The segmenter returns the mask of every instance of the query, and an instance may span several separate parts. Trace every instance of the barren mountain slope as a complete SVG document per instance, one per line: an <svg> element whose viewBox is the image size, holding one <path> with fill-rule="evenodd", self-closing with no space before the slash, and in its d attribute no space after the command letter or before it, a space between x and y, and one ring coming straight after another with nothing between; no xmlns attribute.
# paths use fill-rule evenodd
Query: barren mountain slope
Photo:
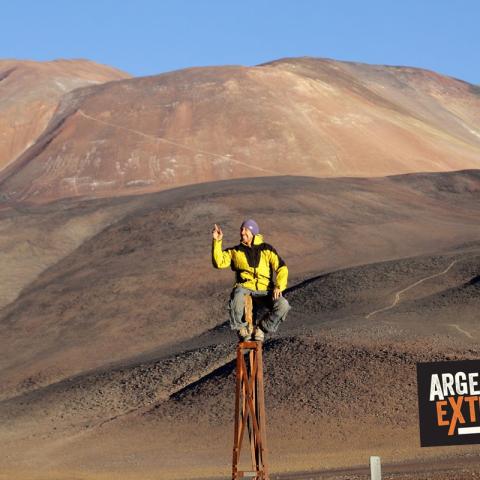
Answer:
<svg viewBox="0 0 480 480"><path fill-rule="evenodd" d="M420 449L418 441L415 362L478 357L480 330L475 315L480 307L480 293L475 282L476 294L461 302L448 295L450 289L461 290L480 274L480 241L442 255L413 257L335 271L291 288L286 294L293 307L291 315L276 337L266 342L264 347L266 404L271 468L275 471L346 467L366 463L370 454L381 455L384 463L416 459L434 466L439 456L448 465L461 464L464 455L475 451L474 447ZM234 339L224 324L150 359L88 373L0 403L0 438L7 454L1 459L2 471L19 473L36 471L63 479L74 473L81 478L105 478L112 475L120 479L161 478L227 478L231 456L232 418L234 395ZM395 293L409 285L418 285L402 297L397 307L367 318L380 305L389 304ZM441 316L455 306L455 320L472 333L470 338L447 323L453 320ZM446 294L443 306L432 301L432 292ZM411 310L412 302L423 301L421 311ZM333 301L332 292L338 291L338 302Z"/></svg>
<svg viewBox="0 0 480 480"><path fill-rule="evenodd" d="M9 274L0 276L0 308L15 300L22 289L31 282L42 272L65 256L69 254L89 238L124 216L130 211L134 211L139 205L137 199L131 199L127 202L118 201L98 202L94 204L78 203L73 207L57 203L54 209L35 208L37 209L19 208L15 210L7 209L0 211L0 262L3 270Z"/></svg>
<svg viewBox="0 0 480 480"><path fill-rule="evenodd" d="M182 341L186 341L225 321L224 305L233 280L230 270L219 272L212 268L210 258L211 229L214 222L221 224L225 232L225 247L237 242L238 226L243 218L253 216L259 223L267 241L273 243L289 265L291 286L322 273L351 266L446 250L480 240L478 224L480 180L478 170L445 174L414 175L373 179L319 179L296 177L280 177L230 181L187 187L131 199L115 199L115 223L95 235L24 288L19 297L0 311L0 331L3 343L0 360L0 377L5 397L118 361L130 361L133 356L156 357ZM42 228L48 230L48 223L69 216L68 210L57 216L46 212L67 207L67 202L41 207ZM111 201L89 202L87 211L104 210ZM79 217L75 209L85 209L87 203L70 203L70 215ZM338 286L330 295L334 302L341 302L342 287ZM40 259L17 259L18 268ZM390 275L395 283L401 281L401 271ZM437 269L449 267L438 262ZM380 293L375 286L374 297Z"/></svg>
<svg viewBox="0 0 480 480"><path fill-rule="evenodd" d="M321 59L301 58L282 60L254 67L229 66L188 69L151 77L137 78L79 90L65 97L47 132L8 169L0 173L0 192L4 201L44 202L66 197L97 197L156 191L180 185L232 178L278 175L305 175L323 177L354 176L374 176L423 171L446 171L480 167L480 98L478 88L465 82L423 70L404 67L375 66Z"/></svg>
<svg viewBox="0 0 480 480"><path fill-rule="evenodd" d="M64 94L74 89L88 85L128 78L129 75L116 69L85 60L60 60L48 62L41 62L10 60L0 60L0 171L13 162L22 152L33 144L44 130L52 117L60 99Z"/></svg>

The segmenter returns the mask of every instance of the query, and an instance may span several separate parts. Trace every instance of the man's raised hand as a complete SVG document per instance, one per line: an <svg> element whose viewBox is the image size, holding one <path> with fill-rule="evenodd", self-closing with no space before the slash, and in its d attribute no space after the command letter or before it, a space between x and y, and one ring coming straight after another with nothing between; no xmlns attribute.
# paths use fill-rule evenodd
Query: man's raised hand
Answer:
<svg viewBox="0 0 480 480"><path fill-rule="evenodd" d="M218 240L222 240L223 238L223 233L220 227L216 224L215 223L214 228L212 231L213 235L213 239Z"/></svg>

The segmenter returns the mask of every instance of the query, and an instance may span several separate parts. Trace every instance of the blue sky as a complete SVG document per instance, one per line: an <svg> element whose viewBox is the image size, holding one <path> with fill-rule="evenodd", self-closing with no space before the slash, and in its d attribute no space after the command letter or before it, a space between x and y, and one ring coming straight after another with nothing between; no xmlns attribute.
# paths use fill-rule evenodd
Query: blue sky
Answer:
<svg viewBox="0 0 480 480"><path fill-rule="evenodd" d="M59 58L86 58L122 69L136 76L150 75L192 66L237 64L252 65L284 57L311 56L389 65L404 65L426 68L474 83L480 84L480 38L479 33L480 1L476 0L316 0L255 0L139 0L135 1L109 0L60 1L56 0L28 1L17 0L1 3L0 58L47 60Z"/></svg>

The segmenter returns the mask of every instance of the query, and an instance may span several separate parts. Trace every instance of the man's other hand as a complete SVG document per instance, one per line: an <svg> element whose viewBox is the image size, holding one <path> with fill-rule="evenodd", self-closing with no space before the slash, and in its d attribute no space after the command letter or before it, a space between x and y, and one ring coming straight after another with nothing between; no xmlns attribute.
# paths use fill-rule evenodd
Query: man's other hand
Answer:
<svg viewBox="0 0 480 480"><path fill-rule="evenodd" d="M272 295L274 300L276 300L282 296L281 290L277 287L275 287Z"/></svg>
<svg viewBox="0 0 480 480"><path fill-rule="evenodd" d="M213 239L218 240L222 240L223 238L223 233L220 227L216 224L215 223L214 228L212 231L213 235Z"/></svg>

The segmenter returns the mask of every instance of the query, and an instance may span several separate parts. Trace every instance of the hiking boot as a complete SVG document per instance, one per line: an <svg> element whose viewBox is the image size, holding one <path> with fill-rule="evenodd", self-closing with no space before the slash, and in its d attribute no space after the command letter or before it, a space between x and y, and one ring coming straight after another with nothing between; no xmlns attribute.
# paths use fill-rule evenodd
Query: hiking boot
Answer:
<svg viewBox="0 0 480 480"><path fill-rule="evenodd" d="M265 336L263 330L259 327L258 326L255 330L254 339L256 341L263 342Z"/></svg>
<svg viewBox="0 0 480 480"><path fill-rule="evenodd" d="M253 328L250 324L246 325L248 326L242 327L238 330L238 334L240 338L241 341L246 341L251 340L251 337L253 332Z"/></svg>

